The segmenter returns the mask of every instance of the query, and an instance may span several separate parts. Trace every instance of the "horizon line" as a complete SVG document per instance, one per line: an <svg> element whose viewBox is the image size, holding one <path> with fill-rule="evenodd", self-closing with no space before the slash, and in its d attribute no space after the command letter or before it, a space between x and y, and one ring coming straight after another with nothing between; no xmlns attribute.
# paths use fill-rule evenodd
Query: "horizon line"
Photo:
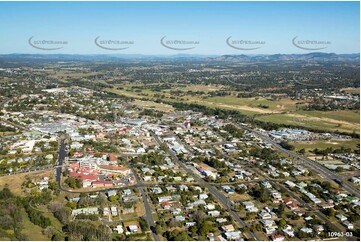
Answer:
<svg viewBox="0 0 361 242"><path fill-rule="evenodd" d="M186 53L164 54L150 54L128 53L89 53L85 54L73 53L0 53L0 55L54 55L74 55L85 56L89 55L96 56L105 56L103 55L110 56L121 55L128 56L132 55L145 56L175 56L179 55L198 56L216 56L237 55L243 55L247 56L254 55L252 56L260 55L264 55L262 56L269 55L303 55L319 53L324 54L346 55L360 55L360 52L344 53L328 52L314 51L316 52L296 53L282 53L280 52L271 54L270 52L269 54L263 53L254 54L248 53L233 53L229 54L223 53L225 54L199 54L193 53L195 54Z"/></svg>

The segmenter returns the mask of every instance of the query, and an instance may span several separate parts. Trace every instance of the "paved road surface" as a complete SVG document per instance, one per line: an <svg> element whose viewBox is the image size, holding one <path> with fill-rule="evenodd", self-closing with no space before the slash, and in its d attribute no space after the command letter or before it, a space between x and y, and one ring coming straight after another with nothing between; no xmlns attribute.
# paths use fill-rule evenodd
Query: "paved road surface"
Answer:
<svg viewBox="0 0 361 242"><path fill-rule="evenodd" d="M146 190L145 190L144 186L140 186L139 188L141 192L143 201L145 207L146 213L146 218L150 227L152 233L155 241L160 241L160 239L155 230L155 224L151 209L148 201L147 194ZM133 173L134 174L138 184L142 185L142 182L138 174L135 170L133 166L133 164L131 164L131 168Z"/></svg>
<svg viewBox="0 0 361 242"><path fill-rule="evenodd" d="M63 162L67 155L66 147L65 142L65 138L60 140L60 146L58 160L58 164L55 169L56 169L56 180L58 184L58 186L60 190L64 190L61 185L61 181L62 167Z"/></svg>

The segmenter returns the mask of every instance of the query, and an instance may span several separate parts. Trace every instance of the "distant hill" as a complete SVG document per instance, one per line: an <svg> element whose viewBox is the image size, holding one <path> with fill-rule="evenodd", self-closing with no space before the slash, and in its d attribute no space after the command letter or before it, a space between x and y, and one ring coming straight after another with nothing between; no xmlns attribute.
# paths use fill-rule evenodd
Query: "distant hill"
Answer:
<svg viewBox="0 0 361 242"><path fill-rule="evenodd" d="M243 62L247 63L258 62L287 61L323 61L327 62L334 61L355 61L359 62L360 58L360 53L350 54L341 54L318 52L312 52L314 53L298 54L283 54L261 55L247 55L243 54L239 55L197 55L187 54L165 55L151 55L129 54L98 55L56 54L7 54L0 55L0 62L7 61L30 62L34 62L34 60L41 62L58 62L62 61L67 62L82 61L87 62L102 61L113 62L111 61L120 62L130 60L136 61L147 60L159 61L162 60L176 60L180 61L185 60L190 61L188 60L206 61L210 62L214 61L219 62Z"/></svg>

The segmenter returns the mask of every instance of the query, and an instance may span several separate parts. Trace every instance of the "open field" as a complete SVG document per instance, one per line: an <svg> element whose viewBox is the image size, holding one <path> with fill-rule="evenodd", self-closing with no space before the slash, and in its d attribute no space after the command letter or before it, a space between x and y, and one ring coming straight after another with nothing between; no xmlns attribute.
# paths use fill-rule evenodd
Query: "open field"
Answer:
<svg viewBox="0 0 361 242"><path fill-rule="evenodd" d="M256 119L273 123L280 124L296 125L301 127L322 130L330 132L334 132L337 131L351 133L354 131L359 134L360 132L359 126L359 122L351 122L345 121L352 119L356 119L356 117L349 117L352 116L357 116L358 114L351 110L347 110L349 111L344 111L346 115L337 117L337 119L328 118L326 114L322 114L328 112L320 112L314 111L310 113L303 111L299 112L302 114L298 114L298 112L293 113L279 114L273 114L260 116L256 117ZM343 116L345 120L342 120Z"/></svg>
<svg viewBox="0 0 361 242"><path fill-rule="evenodd" d="M303 142L291 143L295 146L296 150L303 149L307 151L313 150L316 146L319 149L325 149L329 147L335 149L339 148L343 146L345 148L350 148L353 150L357 149L357 147L360 143L359 139L352 139L350 140L339 140L319 141L315 141Z"/></svg>
<svg viewBox="0 0 361 242"><path fill-rule="evenodd" d="M334 111L298 111L297 113L301 115L311 116L314 117L331 119L339 121L343 121L349 123L359 123L360 121L360 111L358 110L338 110Z"/></svg>
<svg viewBox="0 0 361 242"><path fill-rule="evenodd" d="M112 89L108 88L104 90L110 92L117 94L132 98L144 98L145 96L140 93L138 94L134 92L128 90L122 89L118 89L114 88Z"/></svg>
<svg viewBox="0 0 361 242"><path fill-rule="evenodd" d="M36 176L40 177L45 174L49 174L53 171L49 170L45 170L41 171L38 171L26 173L19 174L15 175L5 176L0 177L0 189L1 189L7 184L12 193L13 193L16 195L24 195L24 194L21 187L23 182L25 181L26 176L34 177Z"/></svg>
<svg viewBox="0 0 361 242"><path fill-rule="evenodd" d="M145 108L157 110L157 111L168 112L174 111L174 108L171 106L166 104L156 103L158 102L148 101L136 100L130 103L130 104Z"/></svg>
<svg viewBox="0 0 361 242"><path fill-rule="evenodd" d="M221 90L223 87L224 86L208 85L188 85L190 86L180 87L176 87L168 90L177 90L185 92L190 91L195 92L200 91L205 92L209 92Z"/></svg>
<svg viewBox="0 0 361 242"><path fill-rule="evenodd" d="M296 106L296 101L291 100L287 99L283 99L275 101L269 100L271 99L261 98L240 98L233 96L225 96L223 97L213 97L205 99L207 101L218 104L218 103L237 107L246 107L251 108L256 111L256 110L260 113L276 113L295 110ZM268 108L262 108L262 106L268 106Z"/></svg>
<svg viewBox="0 0 361 242"><path fill-rule="evenodd" d="M136 211L137 216L142 217L140 216L144 216L146 211L145 210L144 203L140 202L136 204L135 213Z"/></svg>

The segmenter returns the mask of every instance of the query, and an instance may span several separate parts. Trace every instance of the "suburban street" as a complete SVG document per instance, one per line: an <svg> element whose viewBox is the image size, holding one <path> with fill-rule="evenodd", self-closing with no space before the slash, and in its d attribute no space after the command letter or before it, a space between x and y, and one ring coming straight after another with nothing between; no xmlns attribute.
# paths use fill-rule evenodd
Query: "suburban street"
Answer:
<svg viewBox="0 0 361 242"><path fill-rule="evenodd" d="M160 239L155 230L155 224L151 208L150 207L147 195L147 191L145 190L146 188L142 186L140 186L139 189L141 192L144 205L146 212L146 218L155 241L159 241ZM136 179L138 184L142 184L142 182L139 176L135 170L133 164L131 164L131 168L134 175Z"/></svg>
<svg viewBox="0 0 361 242"><path fill-rule="evenodd" d="M221 202L224 208L228 209L228 210L231 215L238 223L240 225L244 227L246 224L237 213L232 209L230 201L216 188L212 185L205 181L197 175L183 163L181 162L173 151L168 148L167 151L169 153L173 160L189 174L194 178L194 180L198 182L198 184L205 186L208 190L211 193L215 196L217 200ZM260 240L252 231L248 232L250 238L257 240ZM153 136L158 144L159 145L163 144L162 143L160 139L157 135L153 134Z"/></svg>

